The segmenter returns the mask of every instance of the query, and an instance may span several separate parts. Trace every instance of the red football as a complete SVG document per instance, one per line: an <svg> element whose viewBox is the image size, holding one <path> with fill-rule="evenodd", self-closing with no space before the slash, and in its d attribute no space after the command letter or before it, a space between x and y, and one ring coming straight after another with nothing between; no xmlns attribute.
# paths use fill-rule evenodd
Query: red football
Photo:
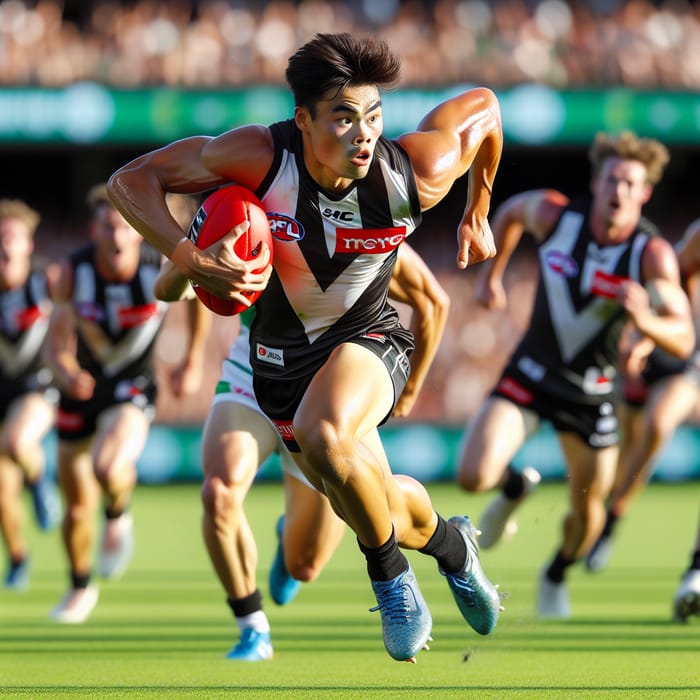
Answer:
<svg viewBox="0 0 700 700"><path fill-rule="evenodd" d="M199 249L205 249L230 232L233 227L248 219L250 227L235 243L234 250L239 257L246 260L251 260L261 254L261 243L266 242L272 256L272 239L270 227L263 205L251 190L238 185L230 185L217 190L205 199L194 218L187 234ZM193 284L194 290L201 301L211 310L220 315L227 316L238 314L247 308L238 301L219 298ZM248 297L253 304L262 292L249 293Z"/></svg>

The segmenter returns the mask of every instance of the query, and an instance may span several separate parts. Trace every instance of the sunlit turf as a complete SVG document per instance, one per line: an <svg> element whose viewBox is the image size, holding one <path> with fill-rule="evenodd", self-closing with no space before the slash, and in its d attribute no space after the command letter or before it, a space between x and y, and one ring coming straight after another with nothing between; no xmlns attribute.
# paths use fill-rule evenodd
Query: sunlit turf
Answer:
<svg viewBox="0 0 700 700"><path fill-rule="evenodd" d="M519 535L511 542L481 553L488 576L500 584L506 609L495 632L488 638L478 636L463 622L433 561L416 553L409 553L434 619L432 650L420 652L416 666L392 661L383 649L379 614L367 611L375 603L354 538L350 532L318 582L304 586L293 604L279 609L267 596L267 571L274 548L274 524L283 502L278 484L256 484L248 500L248 515L258 536L261 586L272 626L275 660L245 665L223 659L236 637L235 625L205 553L201 538L198 485L140 486L134 500L137 546L133 564L120 582L100 582L101 600L89 622L78 626L60 626L46 621L48 611L66 591L67 568L58 533L39 533L31 524L32 586L25 594L0 590L0 697L85 698L350 698L377 699L410 698L559 699L641 698L669 700L700 697L700 619L683 626L670 624L670 603L682 571L687 564L697 522L700 487L697 483L650 486L622 524L610 568L593 576L577 565L569 575L574 618L565 622L539 622L533 615L536 578L556 547L567 497L564 484L544 484L521 510ZM477 518L489 497L463 494L452 483L428 486L439 511L446 517L460 512Z"/></svg>

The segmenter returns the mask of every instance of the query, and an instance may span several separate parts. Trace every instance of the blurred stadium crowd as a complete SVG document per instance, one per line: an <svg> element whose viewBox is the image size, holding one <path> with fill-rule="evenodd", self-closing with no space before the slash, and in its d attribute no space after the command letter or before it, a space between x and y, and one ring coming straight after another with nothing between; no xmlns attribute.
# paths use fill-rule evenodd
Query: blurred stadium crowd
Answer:
<svg viewBox="0 0 700 700"><path fill-rule="evenodd" d="M289 54L318 31L376 33L387 39L403 61L405 86L474 82L503 87L524 82L537 82L559 87L625 85L636 88L697 89L700 85L700 6L687 0L592 0L588 2L553 0L380 0L275 0L139 0L135 2L50 0L3 0L0 4L0 84L62 86L78 81L92 81L123 87L161 84L187 87L238 86L253 82L280 83Z"/></svg>

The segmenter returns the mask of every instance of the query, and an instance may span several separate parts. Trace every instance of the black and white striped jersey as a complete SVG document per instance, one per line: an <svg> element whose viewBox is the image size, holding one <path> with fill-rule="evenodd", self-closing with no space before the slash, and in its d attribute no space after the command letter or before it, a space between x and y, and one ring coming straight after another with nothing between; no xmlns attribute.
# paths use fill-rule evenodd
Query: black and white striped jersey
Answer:
<svg viewBox="0 0 700 700"><path fill-rule="evenodd" d="M274 242L274 271L267 288L256 303L257 311L251 331L251 361L257 375L292 378L304 375L337 345L361 334L399 328L398 314L387 302L387 291L398 247L420 224L421 212L416 183L408 155L397 143L384 139L379 140L367 177L354 182L344 193L333 193L320 188L307 172L303 160L302 137L293 120L271 125L275 148L274 164L257 192L264 205L271 224Z"/></svg>
<svg viewBox="0 0 700 700"><path fill-rule="evenodd" d="M94 246L88 245L70 256L74 279L72 302L77 321L78 361L81 367L97 378L113 379L138 375L153 376L151 357L157 334L163 322L167 304L155 298L153 289L155 280L160 268L160 257L151 247L142 244L140 265L132 279L121 284L103 279L96 268Z"/></svg>
<svg viewBox="0 0 700 700"><path fill-rule="evenodd" d="M30 273L24 285L16 288L0 291L0 381L22 382L23 378L36 373L41 369L40 353L47 334L50 305L48 297L46 277L43 271L35 271Z"/></svg>
<svg viewBox="0 0 700 700"><path fill-rule="evenodd" d="M617 359L619 334L626 319L625 311L612 297L613 287L625 278L641 282L641 258L650 236L655 234L650 223L641 220L633 234L625 241L614 245L598 246L591 233L588 218L590 200L574 202L566 208L552 232L538 247L540 275L530 324L511 361L532 380L538 383L545 378L549 386L560 381L562 386L568 385L591 395L611 393Z"/></svg>

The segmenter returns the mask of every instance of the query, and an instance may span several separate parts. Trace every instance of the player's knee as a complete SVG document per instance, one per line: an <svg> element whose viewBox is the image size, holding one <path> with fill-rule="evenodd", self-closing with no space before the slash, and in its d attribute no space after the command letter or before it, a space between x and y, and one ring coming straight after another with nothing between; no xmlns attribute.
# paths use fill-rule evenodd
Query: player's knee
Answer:
<svg viewBox="0 0 700 700"><path fill-rule="evenodd" d="M307 420L303 418L294 422L294 435L306 460L312 469L322 478L336 481L345 478L338 465L351 465L351 443L348 439L343 437L342 432L338 427L328 421L318 420Z"/></svg>
<svg viewBox="0 0 700 700"><path fill-rule="evenodd" d="M292 557L290 561L284 561L291 576L298 581L306 583L316 580L320 574L321 568L317 566L315 560L302 557Z"/></svg>
<svg viewBox="0 0 700 700"><path fill-rule="evenodd" d="M137 479L136 467L133 463L116 461L98 456L93 460L93 469L97 480L104 489L111 491L115 489L132 488L135 486Z"/></svg>
<svg viewBox="0 0 700 700"><path fill-rule="evenodd" d="M0 445L0 451L10 459L16 463L22 463L29 451L29 441L19 433L15 431L9 431L2 434Z"/></svg>
<svg viewBox="0 0 700 700"><path fill-rule="evenodd" d="M222 516L226 516L235 510L236 506L236 494L235 490L221 478L217 476L210 476L204 480L201 491L201 498L205 513L211 517Z"/></svg>
<svg viewBox="0 0 700 700"><path fill-rule="evenodd" d="M656 443L660 442L666 438L676 428L675 421L670 419L660 411L653 411L647 418L645 428L647 438Z"/></svg>
<svg viewBox="0 0 700 700"><path fill-rule="evenodd" d="M202 503L205 513L212 516L218 511L222 504L226 503L228 499L228 489L221 479L215 476L205 478L200 493Z"/></svg>
<svg viewBox="0 0 700 700"><path fill-rule="evenodd" d="M470 492L482 492L492 488L496 485L491 480L487 479L481 470L467 467L464 464L457 472L457 480L460 487L464 490Z"/></svg>
<svg viewBox="0 0 700 700"><path fill-rule="evenodd" d="M77 503L68 504L64 516L67 522L74 525L79 523L86 522L93 518L95 508L92 504L85 502L79 502Z"/></svg>

